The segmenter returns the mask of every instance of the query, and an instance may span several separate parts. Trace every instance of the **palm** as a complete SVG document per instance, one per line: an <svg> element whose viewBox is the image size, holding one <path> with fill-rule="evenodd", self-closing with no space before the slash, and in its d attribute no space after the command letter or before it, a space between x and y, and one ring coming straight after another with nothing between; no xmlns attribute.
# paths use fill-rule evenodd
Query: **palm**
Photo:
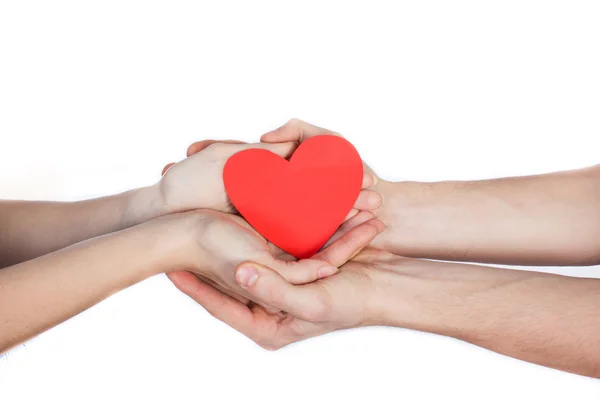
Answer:
<svg viewBox="0 0 600 400"><path fill-rule="evenodd" d="M372 292L371 277L374 269L378 269L390 254L368 247L358 257L342 266L339 273L307 285L282 287L281 276L279 283L271 282L272 286L266 291L272 300L265 303L276 305L274 309L266 308L254 303L242 303L221 292L209 287L191 283L194 288L193 292L179 283L180 288L198 302L213 315L249 337L260 345L269 349L278 348L294 342L336 330L370 324L365 316L372 315L369 308L372 304ZM284 292L289 296L296 297L297 308L287 313L278 311L277 303ZM293 291L299 291L303 293L294 295Z"/></svg>

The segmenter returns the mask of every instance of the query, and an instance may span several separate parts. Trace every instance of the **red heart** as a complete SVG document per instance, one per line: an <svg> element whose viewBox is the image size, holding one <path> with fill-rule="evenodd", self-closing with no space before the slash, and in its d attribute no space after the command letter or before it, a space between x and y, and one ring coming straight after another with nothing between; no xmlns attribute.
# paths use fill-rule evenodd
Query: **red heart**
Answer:
<svg viewBox="0 0 600 400"><path fill-rule="evenodd" d="M225 188L233 204L241 214L260 234L283 250L299 258L308 258L315 254L335 232L353 206L361 190L363 171L362 161L358 153L351 143L340 137L328 135L312 137L303 142L294 153L289 162L272 152L262 149L248 149L235 154L227 161L223 173Z"/></svg>

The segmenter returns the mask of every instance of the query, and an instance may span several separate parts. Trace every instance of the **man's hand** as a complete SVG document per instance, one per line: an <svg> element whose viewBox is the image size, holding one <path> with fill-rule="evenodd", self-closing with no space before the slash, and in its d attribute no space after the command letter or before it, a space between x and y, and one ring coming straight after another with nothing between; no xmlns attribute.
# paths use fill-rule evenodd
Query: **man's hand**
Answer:
<svg viewBox="0 0 600 400"><path fill-rule="evenodd" d="M597 327L600 323L600 315L595 306L600 300L600 280L575 278L543 273L405 258L368 247L341 268L337 274L308 284L294 285L266 266L251 262L242 262L236 270L236 281L258 303L271 308L243 304L205 284L192 276L172 275L171 280L182 291L203 306L210 314L233 327L266 349L277 349L294 342L340 329L372 325L388 325L424 331L457 338L515 358L574 373L600 378L600 343L597 339Z"/></svg>
<svg viewBox="0 0 600 400"><path fill-rule="evenodd" d="M349 227L339 239L309 259L295 261L280 250L271 245L240 217L210 210L200 210L161 218L165 221L175 221L177 228L167 222L169 229L173 230L176 239L185 244L174 259L171 268L166 271L172 280L185 279L198 279L189 273L176 271L190 271L200 277L202 281L230 295L247 305L246 299L258 301L236 283L234 277L234 270L242 261L251 260L266 266L276 272L286 281L296 284L303 284L335 274L338 268L354 256L384 229L384 225L368 212L360 213L348 222Z"/></svg>
<svg viewBox="0 0 600 400"><path fill-rule="evenodd" d="M244 289L244 295L267 308L234 299L191 274L177 272L168 274L175 286L202 305L209 313L243 333L263 347L269 349L276 349L293 342L335 330L366 325L376 325L384 323L379 292L373 286L378 284L372 279L385 280L384 276L387 267L383 264L390 257L395 257L387 253L371 249L363 251L340 269L339 273L313 283L296 286L289 281L291 277L280 274L265 264L254 262L242 262L235 272L235 278L240 287ZM344 238L374 220L368 213L363 212L352 218L341 227L339 233L343 239L337 240L328 249L333 247L342 248L340 241L348 242ZM307 273L307 278L314 274L314 270ZM285 309L284 313L276 312ZM295 268L303 268L300 264Z"/></svg>
<svg viewBox="0 0 600 400"><path fill-rule="evenodd" d="M375 239L371 246L387 251L394 252L395 245L399 239L394 228L401 219L397 205L393 198L395 189L392 183L381 179L367 164L363 162L364 172L363 189L350 216L354 215L360 210L370 210L382 220L389 228ZM287 123L276 129L263 135L260 141L264 143L277 144L293 142L300 144L307 139L315 136L326 135L343 136L336 132L319 127L297 119L291 119Z"/></svg>

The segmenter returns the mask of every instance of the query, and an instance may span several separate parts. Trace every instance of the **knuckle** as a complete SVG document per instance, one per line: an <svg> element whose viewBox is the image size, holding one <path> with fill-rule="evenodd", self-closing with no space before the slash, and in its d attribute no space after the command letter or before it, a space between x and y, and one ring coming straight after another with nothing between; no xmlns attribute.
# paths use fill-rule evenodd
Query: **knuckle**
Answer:
<svg viewBox="0 0 600 400"><path fill-rule="evenodd" d="M285 125L290 126L298 126L302 121L300 119L296 118L290 118Z"/></svg>
<svg viewBox="0 0 600 400"><path fill-rule="evenodd" d="M276 305L282 304L281 303L283 299L283 292L278 288L274 288L270 287L265 290L265 296L267 300L270 305L275 307L276 308L280 308Z"/></svg>
<svg viewBox="0 0 600 400"><path fill-rule="evenodd" d="M207 147L207 151L208 150L216 155L221 155L226 153L229 146L227 144L218 142L212 144Z"/></svg>

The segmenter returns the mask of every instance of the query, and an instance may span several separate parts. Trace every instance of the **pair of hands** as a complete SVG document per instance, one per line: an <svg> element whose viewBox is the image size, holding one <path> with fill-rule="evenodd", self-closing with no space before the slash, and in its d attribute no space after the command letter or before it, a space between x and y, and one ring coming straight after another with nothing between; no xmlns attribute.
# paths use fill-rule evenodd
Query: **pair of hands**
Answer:
<svg viewBox="0 0 600 400"><path fill-rule="evenodd" d="M378 179L366 165L362 190L353 209L344 223L320 253L310 259L297 261L266 241L241 218L230 213L235 211L228 200L222 180L222 170L228 158L237 152L250 148L264 148L288 159L299 143L312 136L333 133L293 119L280 128L262 136L260 145L231 141L205 141L194 143L187 151L188 158L179 163L167 165L163 171L164 176L159 185L165 206L170 214L197 209L171 217L184 221L185 237L191 238L190 248L196 249L166 274L177 287L205 307L211 314L228 323L266 348L277 348L288 343L336 329L365 324L371 308L363 296L357 297L355 292L365 280L367 268L378 258L385 257L385 253L372 250L347 263L384 229L385 225L367 210L376 210L382 203L381 195L373 190L366 190L377 185ZM341 277L332 277L343 264ZM311 285L293 286L311 282L315 282ZM298 290L298 296L292 296Z"/></svg>

